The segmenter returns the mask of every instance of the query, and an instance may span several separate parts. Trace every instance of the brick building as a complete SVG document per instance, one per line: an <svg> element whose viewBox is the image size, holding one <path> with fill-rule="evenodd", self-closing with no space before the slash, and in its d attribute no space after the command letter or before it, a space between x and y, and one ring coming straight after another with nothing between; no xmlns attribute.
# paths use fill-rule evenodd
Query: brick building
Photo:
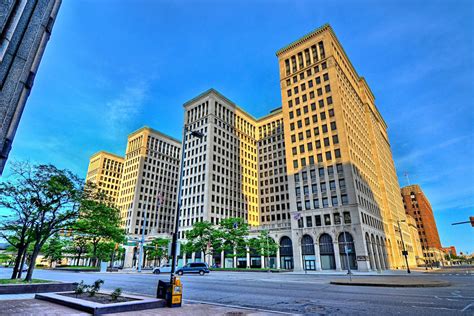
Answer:
<svg viewBox="0 0 474 316"><path fill-rule="evenodd" d="M432 208L430 202L424 194L419 185L411 185L401 188L401 192L406 214L412 216L415 220L422 249L425 262L438 261L433 259L433 254L437 250L442 250L442 248Z"/></svg>

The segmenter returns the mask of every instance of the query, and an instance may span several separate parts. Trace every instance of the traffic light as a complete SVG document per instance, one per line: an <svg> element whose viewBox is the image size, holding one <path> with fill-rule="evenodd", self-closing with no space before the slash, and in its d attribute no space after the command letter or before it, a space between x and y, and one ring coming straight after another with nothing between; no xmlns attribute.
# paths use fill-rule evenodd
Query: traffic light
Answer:
<svg viewBox="0 0 474 316"><path fill-rule="evenodd" d="M470 222L472 227L474 227L474 216L470 216Z"/></svg>

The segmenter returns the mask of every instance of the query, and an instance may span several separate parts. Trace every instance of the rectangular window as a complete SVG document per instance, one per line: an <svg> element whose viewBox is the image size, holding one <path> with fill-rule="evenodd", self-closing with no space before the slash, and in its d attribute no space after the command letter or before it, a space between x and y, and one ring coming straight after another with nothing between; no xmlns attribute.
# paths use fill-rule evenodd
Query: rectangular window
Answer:
<svg viewBox="0 0 474 316"><path fill-rule="evenodd" d="M303 218L299 218L298 221L298 228L303 228L304 227Z"/></svg>
<svg viewBox="0 0 474 316"><path fill-rule="evenodd" d="M302 203L303 202L299 201L297 203L297 210L300 211L302 210Z"/></svg>
<svg viewBox="0 0 474 316"><path fill-rule="evenodd" d="M337 196L332 196L331 198L332 206L338 206L338 201Z"/></svg>
<svg viewBox="0 0 474 316"><path fill-rule="evenodd" d="M290 63L289 59L286 59L285 62L286 75L290 75Z"/></svg>
<svg viewBox="0 0 474 316"><path fill-rule="evenodd" d="M310 210L311 208L310 202L311 201L307 200L305 202L305 208L306 210Z"/></svg>
<svg viewBox="0 0 474 316"><path fill-rule="evenodd" d="M348 196L346 195L341 195L341 199L342 205L346 205L349 204L348 200Z"/></svg>
<svg viewBox="0 0 474 316"><path fill-rule="evenodd" d="M319 207L319 200L318 199L314 199L313 202L313 207L316 209L320 208Z"/></svg>
<svg viewBox="0 0 474 316"><path fill-rule="evenodd" d="M313 226L312 222L312 218L311 216L307 216L306 219L306 227L311 227Z"/></svg>
<svg viewBox="0 0 474 316"><path fill-rule="evenodd" d="M301 188L299 187L295 187L295 192L296 196L300 196L301 194Z"/></svg>
<svg viewBox="0 0 474 316"><path fill-rule="evenodd" d="M351 223L351 219L350 212L344 212L343 214L344 218L344 222L345 224L349 224Z"/></svg>
<svg viewBox="0 0 474 316"><path fill-rule="evenodd" d="M315 218L315 225L317 226L321 226L321 217L320 215L316 215Z"/></svg>
<svg viewBox="0 0 474 316"><path fill-rule="evenodd" d="M331 225L331 221L330 214L324 214L324 224L328 226L329 225Z"/></svg>
<svg viewBox="0 0 474 316"><path fill-rule="evenodd" d="M343 179L339 179L339 187L341 190L346 188L345 180Z"/></svg>
<svg viewBox="0 0 474 316"><path fill-rule="evenodd" d="M341 220L340 215L339 213L335 213L333 215L334 217L334 221L335 225L339 225L341 224Z"/></svg>

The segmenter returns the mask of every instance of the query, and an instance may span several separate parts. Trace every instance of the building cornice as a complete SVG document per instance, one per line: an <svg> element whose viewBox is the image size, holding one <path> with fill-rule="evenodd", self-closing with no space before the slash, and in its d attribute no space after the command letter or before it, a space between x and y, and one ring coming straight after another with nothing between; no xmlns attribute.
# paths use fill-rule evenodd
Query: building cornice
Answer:
<svg viewBox="0 0 474 316"><path fill-rule="evenodd" d="M105 151L99 151L90 156L90 160L91 160L95 157L97 156L102 155L112 156L121 160L125 160L123 159L125 158L116 154Z"/></svg>
<svg viewBox="0 0 474 316"><path fill-rule="evenodd" d="M330 27L329 23L325 23L325 24L319 27L311 32L296 40L287 45L276 52L276 56L278 56L285 52L294 48L305 42L313 37L318 35L327 30L332 30L331 25Z"/></svg>
<svg viewBox="0 0 474 316"><path fill-rule="evenodd" d="M137 130L132 132L128 135L128 138L130 138L144 131L148 131L152 133L160 136L164 138L172 141L178 143L175 145L180 146L181 146L181 141L175 138L161 132L148 126L143 126Z"/></svg>

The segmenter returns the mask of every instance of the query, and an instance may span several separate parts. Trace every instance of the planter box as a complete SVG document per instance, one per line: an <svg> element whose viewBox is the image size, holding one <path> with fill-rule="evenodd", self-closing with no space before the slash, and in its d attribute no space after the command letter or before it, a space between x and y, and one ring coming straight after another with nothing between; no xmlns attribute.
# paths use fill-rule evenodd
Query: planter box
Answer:
<svg viewBox="0 0 474 316"><path fill-rule="evenodd" d="M72 291L78 283L57 283L46 283L24 284L12 284L0 285L0 294L17 294L36 293L57 292Z"/></svg>
<svg viewBox="0 0 474 316"><path fill-rule="evenodd" d="M43 294L36 294L35 299L43 300L69 307L96 315L125 312L130 311L135 311L165 307L166 302L162 299L125 294L120 296L133 299L135 300L132 301L116 303L102 304L72 297L56 294L58 293L47 293ZM103 293L111 294L109 292L104 292Z"/></svg>

